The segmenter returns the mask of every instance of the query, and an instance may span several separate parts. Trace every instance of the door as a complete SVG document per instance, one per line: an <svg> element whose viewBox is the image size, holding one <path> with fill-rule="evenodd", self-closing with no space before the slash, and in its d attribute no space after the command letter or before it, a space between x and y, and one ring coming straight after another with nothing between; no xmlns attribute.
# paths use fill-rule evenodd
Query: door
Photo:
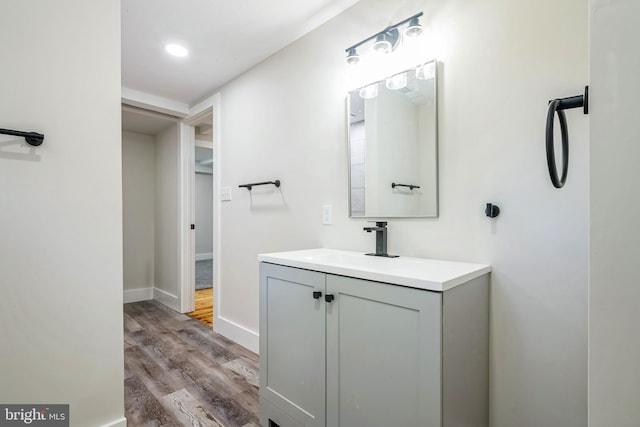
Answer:
<svg viewBox="0 0 640 427"><path fill-rule="evenodd" d="M303 425L309 427L325 427L325 311L326 304L324 300L325 274L311 271L264 263L260 263L260 409L261 425L266 426L277 425L285 427L291 424L277 417L277 411L271 410L273 406L296 421L296 425Z"/></svg>
<svg viewBox="0 0 640 427"><path fill-rule="evenodd" d="M333 296L333 301L327 305L327 425L334 427L377 427L402 426L441 427L441 294L437 293L339 276L327 275L326 296Z"/></svg>

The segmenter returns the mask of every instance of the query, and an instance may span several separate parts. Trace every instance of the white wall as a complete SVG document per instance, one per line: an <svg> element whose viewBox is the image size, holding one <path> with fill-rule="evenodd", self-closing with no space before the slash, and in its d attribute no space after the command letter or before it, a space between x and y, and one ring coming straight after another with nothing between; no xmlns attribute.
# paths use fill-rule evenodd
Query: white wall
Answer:
<svg viewBox="0 0 640 427"><path fill-rule="evenodd" d="M155 207L155 285L154 298L176 310L180 310L179 300L180 290L180 221L179 173L180 151L178 125L172 125L155 137L155 174L156 178Z"/></svg>
<svg viewBox="0 0 640 427"><path fill-rule="evenodd" d="M199 254L201 259L210 259L210 255L213 251L213 175L205 173L195 173L195 203L196 245L196 258Z"/></svg>
<svg viewBox="0 0 640 427"><path fill-rule="evenodd" d="M0 299L0 379L0 403L70 403L71 426L124 425L123 387L122 256L122 186L120 110L120 2L69 0L52 2L47 0L5 0L0 3L0 55L2 59L0 117L2 127L38 131L45 134L44 145L31 150L20 138L0 136L0 279L2 295Z"/></svg>
<svg viewBox="0 0 640 427"><path fill-rule="evenodd" d="M122 132L123 225L124 288L125 292L136 289L154 288L155 227L155 141L153 136L132 132Z"/></svg>
<svg viewBox="0 0 640 427"><path fill-rule="evenodd" d="M404 255L490 263L493 267L491 303L491 415L493 427L586 426L587 410L587 247L588 165L587 118L577 111L568 112L571 140L571 170L565 189L554 190L547 175L544 148L544 124L548 99L579 94L587 80L587 5L584 0L469 1L455 0L388 2L379 0L365 0L222 88L221 186L235 187L233 201L221 204L221 264L220 317L252 331L258 331L258 253L325 246L363 252L373 250L375 237L363 231L364 220L348 218L348 166L346 137L344 48L420 10L425 10L425 23L434 42L433 56L439 58L440 218L429 220L391 220L389 227L389 252ZM279 178L282 182L281 189L239 190L237 184ZM483 216L486 201L500 205L503 214L494 222ZM333 226L321 225L321 205L333 204Z"/></svg>
<svg viewBox="0 0 640 427"><path fill-rule="evenodd" d="M640 425L640 406L637 401L640 394L640 336L638 332L640 299L640 288L638 284L638 243L640 239L640 203L637 186L640 181L640 106L636 97L640 92L640 82L637 71L640 67L640 54L636 43L640 36L640 3L634 1L612 0L590 0L590 81L591 85L590 126L590 212L589 367L589 426L594 427L630 427Z"/></svg>

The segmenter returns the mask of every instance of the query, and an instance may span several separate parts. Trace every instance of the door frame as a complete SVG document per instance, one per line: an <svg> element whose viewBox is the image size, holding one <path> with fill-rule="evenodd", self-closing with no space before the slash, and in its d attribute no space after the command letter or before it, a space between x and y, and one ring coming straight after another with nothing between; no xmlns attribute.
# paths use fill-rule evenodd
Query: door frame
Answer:
<svg viewBox="0 0 640 427"><path fill-rule="evenodd" d="M180 290L181 312L186 313L195 309L195 233L189 226L195 222L195 206L194 185L195 163L195 137L194 126L207 115L212 113L213 138L213 161L215 166L213 170L213 272L212 276L214 315L214 328L219 314L220 299L219 297L221 244L220 243L220 200L219 193L221 172L220 163L220 94L218 93L190 108L189 113L183 120L180 126L181 146L180 154L181 174L180 190L181 194L181 260L181 277Z"/></svg>

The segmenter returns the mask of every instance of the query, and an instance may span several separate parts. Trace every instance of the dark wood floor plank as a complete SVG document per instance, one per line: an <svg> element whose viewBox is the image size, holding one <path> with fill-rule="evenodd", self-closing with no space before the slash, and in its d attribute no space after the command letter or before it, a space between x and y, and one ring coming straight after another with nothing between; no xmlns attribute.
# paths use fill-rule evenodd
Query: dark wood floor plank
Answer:
<svg viewBox="0 0 640 427"><path fill-rule="evenodd" d="M189 329L195 334L199 334L207 340L210 341L232 353L236 357L243 357L256 363L258 362L258 356L257 354L219 334L211 334L212 328L200 322L195 323L189 323Z"/></svg>
<svg viewBox="0 0 640 427"><path fill-rule="evenodd" d="M252 413L257 414L259 409L259 402L257 393L250 391L246 391L234 397L234 398L243 408Z"/></svg>
<svg viewBox="0 0 640 427"><path fill-rule="evenodd" d="M210 414L205 411L200 403L185 389L181 389L164 397L165 405L173 408L172 414L184 425L196 427L222 427Z"/></svg>
<svg viewBox="0 0 640 427"><path fill-rule="evenodd" d="M213 332L210 327L185 315L173 311L154 301L124 304L125 363L125 408L129 427L144 426L179 426L183 425L221 427L259 427L258 416L258 355Z"/></svg>
<svg viewBox="0 0 640 427"><path fill-rule="evenodd" d="M125 323L125 327L128 332L131 332L142 329L142 326L129 314L125 312L124 315Z"/></svg>
<svg viewBox="0 0 640 427"><path fill-rule="evenodd" d="M230 351L215 342L206 336L204 336L196 329L186 328L176 332L178 336L185 341L185 343L202 352L203 354L219 363L225 363L238 357ZM207 333L213 333L213 330Z"/></svg>
<svg viewBox="0 0 640 427"><path fill-rule="evenodd" d="M190 361L203 378L207 378L213 384L220 384L219 388L223 388L232 395L238 394L250 389L254 386L245 376L238 372L240 369L235 370L226 365L233 363L236 359L230 361L223 364L207 359L204 355L192 352ZM235 366L243 363L237 363Z"/></svg>
<svg viewBox="0 0 640 427"><path fill-rule="evenodd" d="M198 399L206 410L213 415L213 417L225 427L241 427L250 422L257 422L257 415L246 410L240 403L235 400L235 396L231 397L226 397L218 390L212 389L210 384L205 381L198 381L197 384L188 388L192 395Z"/></svg>
<svg viewBox="0 0 640 427"><path fill-rule="evenodd" d="M147 388L144 384L135 377L125 380L125 412L128 426L180 426L181 424L173 417Z"/></svg>
<svg viewBox="0 0 640 427"><path fill-rule="evenodd" d="M189 363L189 356L184 350L182 342L175 337L171 332L164 333L152 336L144 347L142 351L155 361L159 365L165 370L179 369L184 365Z"/></svg>
<svg viewBox="0 0 640 427"><path fill-rule="evenodd" d="M233 372L234 372L244 378L247 383L255 387L259 387L259 379L258 375L259 373L257 363L242 357L240 357L226 363L221 366Z"/></svg>
<svg viewBox="0 0 640 427"><path fill-rule="evenodd" d="M166 370L153 360L143 349L135 348L125 352L125 361L131 373L160 401L164 396L173 392L182 387L179 375L176 375L175 371Z"/></svg>

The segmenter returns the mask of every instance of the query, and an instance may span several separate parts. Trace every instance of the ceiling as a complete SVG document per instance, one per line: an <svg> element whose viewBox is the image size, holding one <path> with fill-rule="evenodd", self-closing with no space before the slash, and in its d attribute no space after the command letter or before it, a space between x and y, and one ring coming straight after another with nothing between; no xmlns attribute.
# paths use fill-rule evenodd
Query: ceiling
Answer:
<svg viewBox="0 0 640 427"><path fill-rule="evenodd" d="M128 88L191 105L211 95L220 87L292 42L335 16L359 0L193 0L122 0L122 86ZM165 53L164 46L168 43L178 43L189 49L189 55L183 58L173 57Z"/></svg>

